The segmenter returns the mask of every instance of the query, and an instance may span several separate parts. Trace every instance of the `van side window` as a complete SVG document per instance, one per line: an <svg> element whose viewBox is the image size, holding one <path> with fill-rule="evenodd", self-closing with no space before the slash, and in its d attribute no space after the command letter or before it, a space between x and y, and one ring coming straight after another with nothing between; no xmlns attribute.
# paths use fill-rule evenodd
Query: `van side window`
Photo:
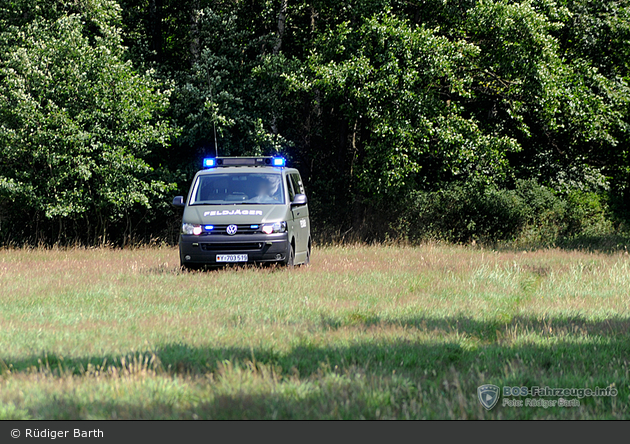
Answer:
<svg viewBox="0 0 630 444"><path fill-rule="evenodd" d="M301 179L299 175L294 173L290 175L291 181L296 194L305 194L305 192Z"/></svg>
<svg viewBox="0 0 630 444"><path fill-rule="evenodd" d="M292 187L291 180L290 181L288 174L286 177L287 187L287 188L289 195L289 202L292 202L296 194Z"/></svg>

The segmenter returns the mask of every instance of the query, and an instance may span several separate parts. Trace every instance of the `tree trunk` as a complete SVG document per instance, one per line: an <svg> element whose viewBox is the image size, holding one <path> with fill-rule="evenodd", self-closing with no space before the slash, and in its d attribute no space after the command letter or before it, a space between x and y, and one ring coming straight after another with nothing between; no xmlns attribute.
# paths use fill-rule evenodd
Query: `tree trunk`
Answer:
<svg viewBox="0 0 630 444"><path fill-rule="evenodd" d="M316 20L319 16L317 12L313 6L311 6L310 9L310 21L311 35L314 36L316 29Z"/></svg>
<svg viewBox="0 0 630 444"><path fill-rule="evenodd" d="M190 60L191 66L197 62L199 55L199 44L200 46L199 37L199 8L200 10L199 0L195 0L191 3L190 18L190 53L191 57Z"/></svg>
<svg viewBox="0 0 630 444"><path fill-rule="evenodd" d="M282 43L282 39L284 34L286 18L286 13L288 4L288 0L281 0L280 11L278 17L278 28L276 42L273 49L273 54L276 55L279 53Z"/></svg>
<svg viewBox="0 0 630 444"><path fill-rule="evenodd" d="M150 0L149 11L149 16L151 39L151 48L155 53L155 58L158 63L162 61L162 54L163 50L162 39L162 0Z"/></svg>
<svg viewBox="0 0 630 444"><path fill-rule="evenodd" d="M286 13L288 2L288 0L281 0L281 4L278 19L278 28L277 33L276 42L273 49L273 56L278 55L282 44L282 40L284 33L286 18ZM276 110L274 109L272 112L272 118L271 125L272 133L276 136L278 135L278 131Z"/></svg>

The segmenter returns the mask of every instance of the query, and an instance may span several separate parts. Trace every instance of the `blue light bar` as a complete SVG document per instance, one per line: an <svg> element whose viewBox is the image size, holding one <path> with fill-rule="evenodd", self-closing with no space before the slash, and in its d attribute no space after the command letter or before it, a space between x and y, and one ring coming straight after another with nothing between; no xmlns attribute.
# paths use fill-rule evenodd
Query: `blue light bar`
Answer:
<svg viewBox="0 0 630 444"><path fill-rule="evenodd" d="M205 225L204 228L206 231L212 231L214 228L214 226L212 225Z"/></svg>
<svg viewBox="0 0 630 444"><path fill-rule="evenodd" d="M259 225L252 225L251 224L250 229L258 229L259 227Z"/></svg>
<svg viewBox="0 0 630 444"><path fill-rule="evenodd" d="M203 161L203 167L206 168L213 168L217 166L216 159L214 158L204 158Z"/></svg>
<svg viewBox="0 0 630 444"><path fill-rule="evenodd" d="M284 158L280 157L274 157L272 160L272 166L277 167L283 167L286 165L286 161Z"/></svg>

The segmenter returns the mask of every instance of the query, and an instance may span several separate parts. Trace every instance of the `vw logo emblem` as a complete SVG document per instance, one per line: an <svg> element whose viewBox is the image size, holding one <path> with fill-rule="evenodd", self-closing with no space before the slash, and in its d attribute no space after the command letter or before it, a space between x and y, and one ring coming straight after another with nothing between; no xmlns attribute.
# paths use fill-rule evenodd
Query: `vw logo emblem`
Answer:
<svg viewBox="0 0 630 444"><path fill-rule="evenodd" d="M229 235L235 235L238 229L237 225L231 224L233 225L229 225L226 229L226 233Z"/></svg>

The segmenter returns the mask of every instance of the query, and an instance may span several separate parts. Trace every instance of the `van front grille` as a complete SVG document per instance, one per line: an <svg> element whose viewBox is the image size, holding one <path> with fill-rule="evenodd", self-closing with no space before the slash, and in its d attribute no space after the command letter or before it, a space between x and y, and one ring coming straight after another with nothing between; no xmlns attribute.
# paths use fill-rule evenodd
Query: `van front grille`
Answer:
<svg viewBox="0 0 630 444"><path fill-rule="evenodd" d="M258 250L263 249L264 243L260 242L252 242L230 243L226 243L215 242L211 243L200 243L199 245L202 251L239 251L254 250Z"/></svg>
<svg viewBox="0 0 630 444"><path fill-rule="evenodd" d="M252 225L248 225L240 224L236 226L238 227L236 234L249 234L262 233L262 225L253 225L256 228L252 228ZM202 234L207 235L227 235L226 230L229 224L223 224L219 225L212 225L212 230L207 230L205 228Z"/></svg>

